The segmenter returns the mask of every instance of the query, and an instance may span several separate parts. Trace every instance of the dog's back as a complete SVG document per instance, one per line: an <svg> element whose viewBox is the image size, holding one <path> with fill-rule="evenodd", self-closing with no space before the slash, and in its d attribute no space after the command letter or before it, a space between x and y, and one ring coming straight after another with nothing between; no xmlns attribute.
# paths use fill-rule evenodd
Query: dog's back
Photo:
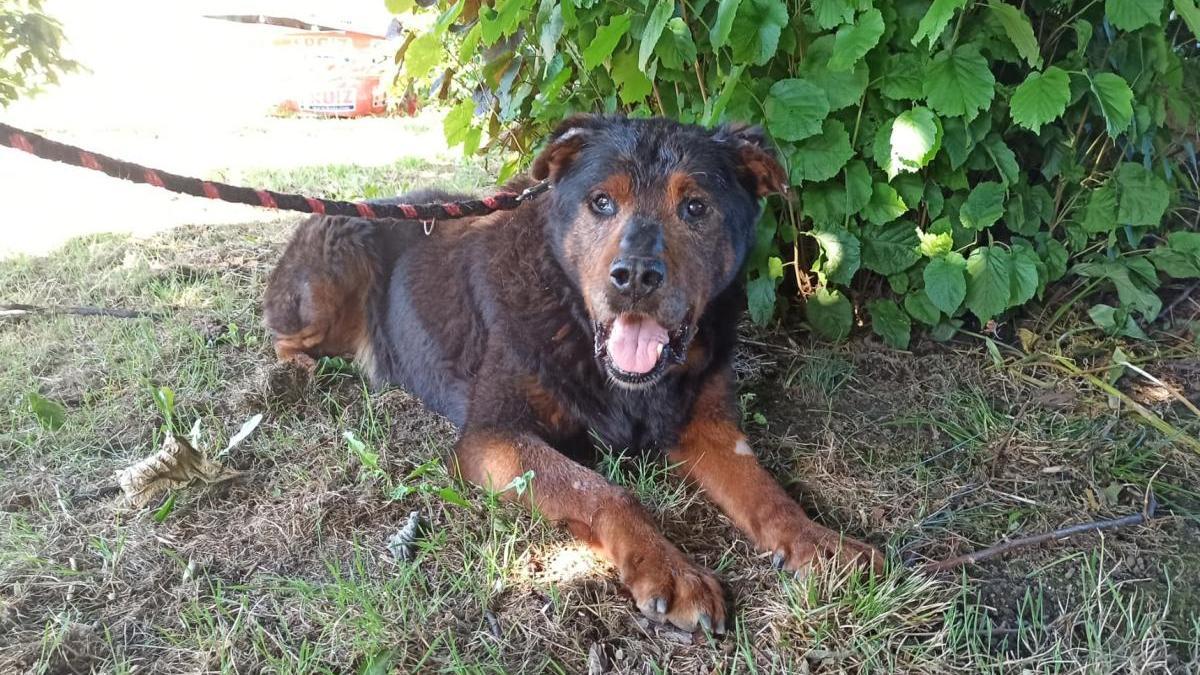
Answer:
<svg viewBox="0 0 1200 675"><path fill-rule="evenodd" d="M273 337L277 356L282 360L294 361L311 368L315 359L325 356L355 357L370 373L373 360L371 342L373 302L384 296L399 253L419 244L426 234L420 224L391 220L372 220L342 216L313 216L300 224L268 280L264 303L264 320ZM466 196L438 190L420 190L392 198L370 201L375 204L446 202L464 200Z"/></svg>

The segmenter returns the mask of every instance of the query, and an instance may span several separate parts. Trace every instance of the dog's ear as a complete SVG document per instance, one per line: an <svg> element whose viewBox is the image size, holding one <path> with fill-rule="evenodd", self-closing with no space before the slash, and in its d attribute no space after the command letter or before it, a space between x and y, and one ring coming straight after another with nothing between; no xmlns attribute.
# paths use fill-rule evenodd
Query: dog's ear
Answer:
<svg viewBox="0 0 1200 675"><path fill-rule="evenodd" d="M550 136L544 148L534 160L531 169L531 174L534 179L541 180L548 178L556 182L575 160L600 120L593 115L575 115L563 121Z"/></svg>
<svg viewBox="0 0 1200 675"><path fill-rule="evenodd" d="M742 124L732 124L720 127L714 134L714 139L720 142L730 143L733 147L740 176L755 195L760 197L776 193L786 193L788 189L788 175L778 160L764 132L760 127Z"/></svg>

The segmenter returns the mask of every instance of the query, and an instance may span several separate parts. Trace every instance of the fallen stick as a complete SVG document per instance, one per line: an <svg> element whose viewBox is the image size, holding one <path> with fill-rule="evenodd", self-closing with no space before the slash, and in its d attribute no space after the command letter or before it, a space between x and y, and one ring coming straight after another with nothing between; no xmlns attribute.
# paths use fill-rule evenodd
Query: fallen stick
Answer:
<svg viewBox="0 0 1200 675"><path fill-rule="evenodd" d="M1021 548L1064 539L1080 534L1095 532L1121 527L1143 524L1154 518L1157 507L1157 500L1150 494L1142 511L1119 518L1096 521L1069 526L1051 531L1012 540L975 552L940 561L930 562L918 567L921 571L932 572L939 572L953 569L961 566L970 565Z"/></svg>
<svg viewBox="0 0 1200 675"><path fill-rule="evenodd" d="M115 309L92 307L45 307L23 304L0 304L0 318L27 316L33 314L61 314L81 316L101 316L117 318L146 318L157 319L162 316L157 313L138 310Z"/></svg>

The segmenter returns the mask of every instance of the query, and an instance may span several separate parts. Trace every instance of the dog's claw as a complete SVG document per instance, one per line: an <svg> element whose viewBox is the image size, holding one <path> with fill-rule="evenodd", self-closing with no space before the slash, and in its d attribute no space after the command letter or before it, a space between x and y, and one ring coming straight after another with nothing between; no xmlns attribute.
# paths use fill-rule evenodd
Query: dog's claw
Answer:
<svg viewBox="0 0 1200 675"><path fill-rule="evenodd" d="M772 567L776 569L783 569L786 557L783 551L778 551L773 554L772 560Z"/></svg>
<svg viewBox="0 0 1200 675"><path fill-rule="evenodd" d="M726 623L723 617L717 624L715 632L722 635L726 633Z"/></svg>
<svg viewBox="0 0 1200 675"><path fill-rule="evenodd" d="M667 610L667 603L665 599L661 597L656 597L653 603L654 610L659 614L665 614Z"/></svg>
<svg viewBox="0 0 1200 675"><path fill-rule="evenodd" d="M712 621L710 615L706 613L701 613L698 618L699 626L706 632L712 633L713 629Z"/></svg>

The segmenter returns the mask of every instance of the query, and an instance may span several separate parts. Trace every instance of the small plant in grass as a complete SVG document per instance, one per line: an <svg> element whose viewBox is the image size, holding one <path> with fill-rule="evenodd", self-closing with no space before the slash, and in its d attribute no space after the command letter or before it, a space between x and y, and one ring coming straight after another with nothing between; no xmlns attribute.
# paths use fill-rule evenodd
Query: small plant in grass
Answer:
<svg viewBox="0 0 1200 675"><path fill-rule="evenodd" d="M31 392L26 395L26 406L37 420L40 426L50 431L56 431L64 425L66 420L66 410L63 405L36 392Z"/></svg>
<svg viewBox="0 0 1200 675"><path fill-rule="evenodd" d="M753 409L757 398L757 394L750 392L743 392L739 397L739 406L742 413L742 422L744 427L750 423L760 426L766 426L768 421L764 414Z"/></svg>
<svg viewBox="0 0 1200 675"><path fill-rule="evenodd" d="M360 465L359 479L376 481L382 484L384 493L389 499L399 500L414 494L431 494L448 503L468 509L470 504L456 489L448 485L439 485L442 481L433 481L433 476L443 471L441 460L433 459L421 464L399 481L394 481L381 465L379 454L350 430L343 433L348 448Z"/></svg>
<svg viewBox="0 0 1200 675"><path fill-rule="evenodd" d="M444 124L446 139L468 153L508 153L501 179L516 173L556 123L576 111L654 115L708 125L737 121L761 124L775 140L790 175L794 198L772 198L760 222L745 274L751 318L767 323L788 297L805 297L804 315L813 331L833 341L865 323L889 345L904 349L917 329L943 340L970 326L985 326L1047 296L1048 285L1067 277L1106 295L1117 312L1093 309L1097 325L1108 333L1134 337L1163 310L1157 289L1173 280L1200 277L1200 233L1194 232L1200 83L1200 9L1194 0L932 0L625 0L617 2L498 0L494 3L386 1L389 8L422 27L396 53L405 84L425 85L452 106Z"/></svg>

